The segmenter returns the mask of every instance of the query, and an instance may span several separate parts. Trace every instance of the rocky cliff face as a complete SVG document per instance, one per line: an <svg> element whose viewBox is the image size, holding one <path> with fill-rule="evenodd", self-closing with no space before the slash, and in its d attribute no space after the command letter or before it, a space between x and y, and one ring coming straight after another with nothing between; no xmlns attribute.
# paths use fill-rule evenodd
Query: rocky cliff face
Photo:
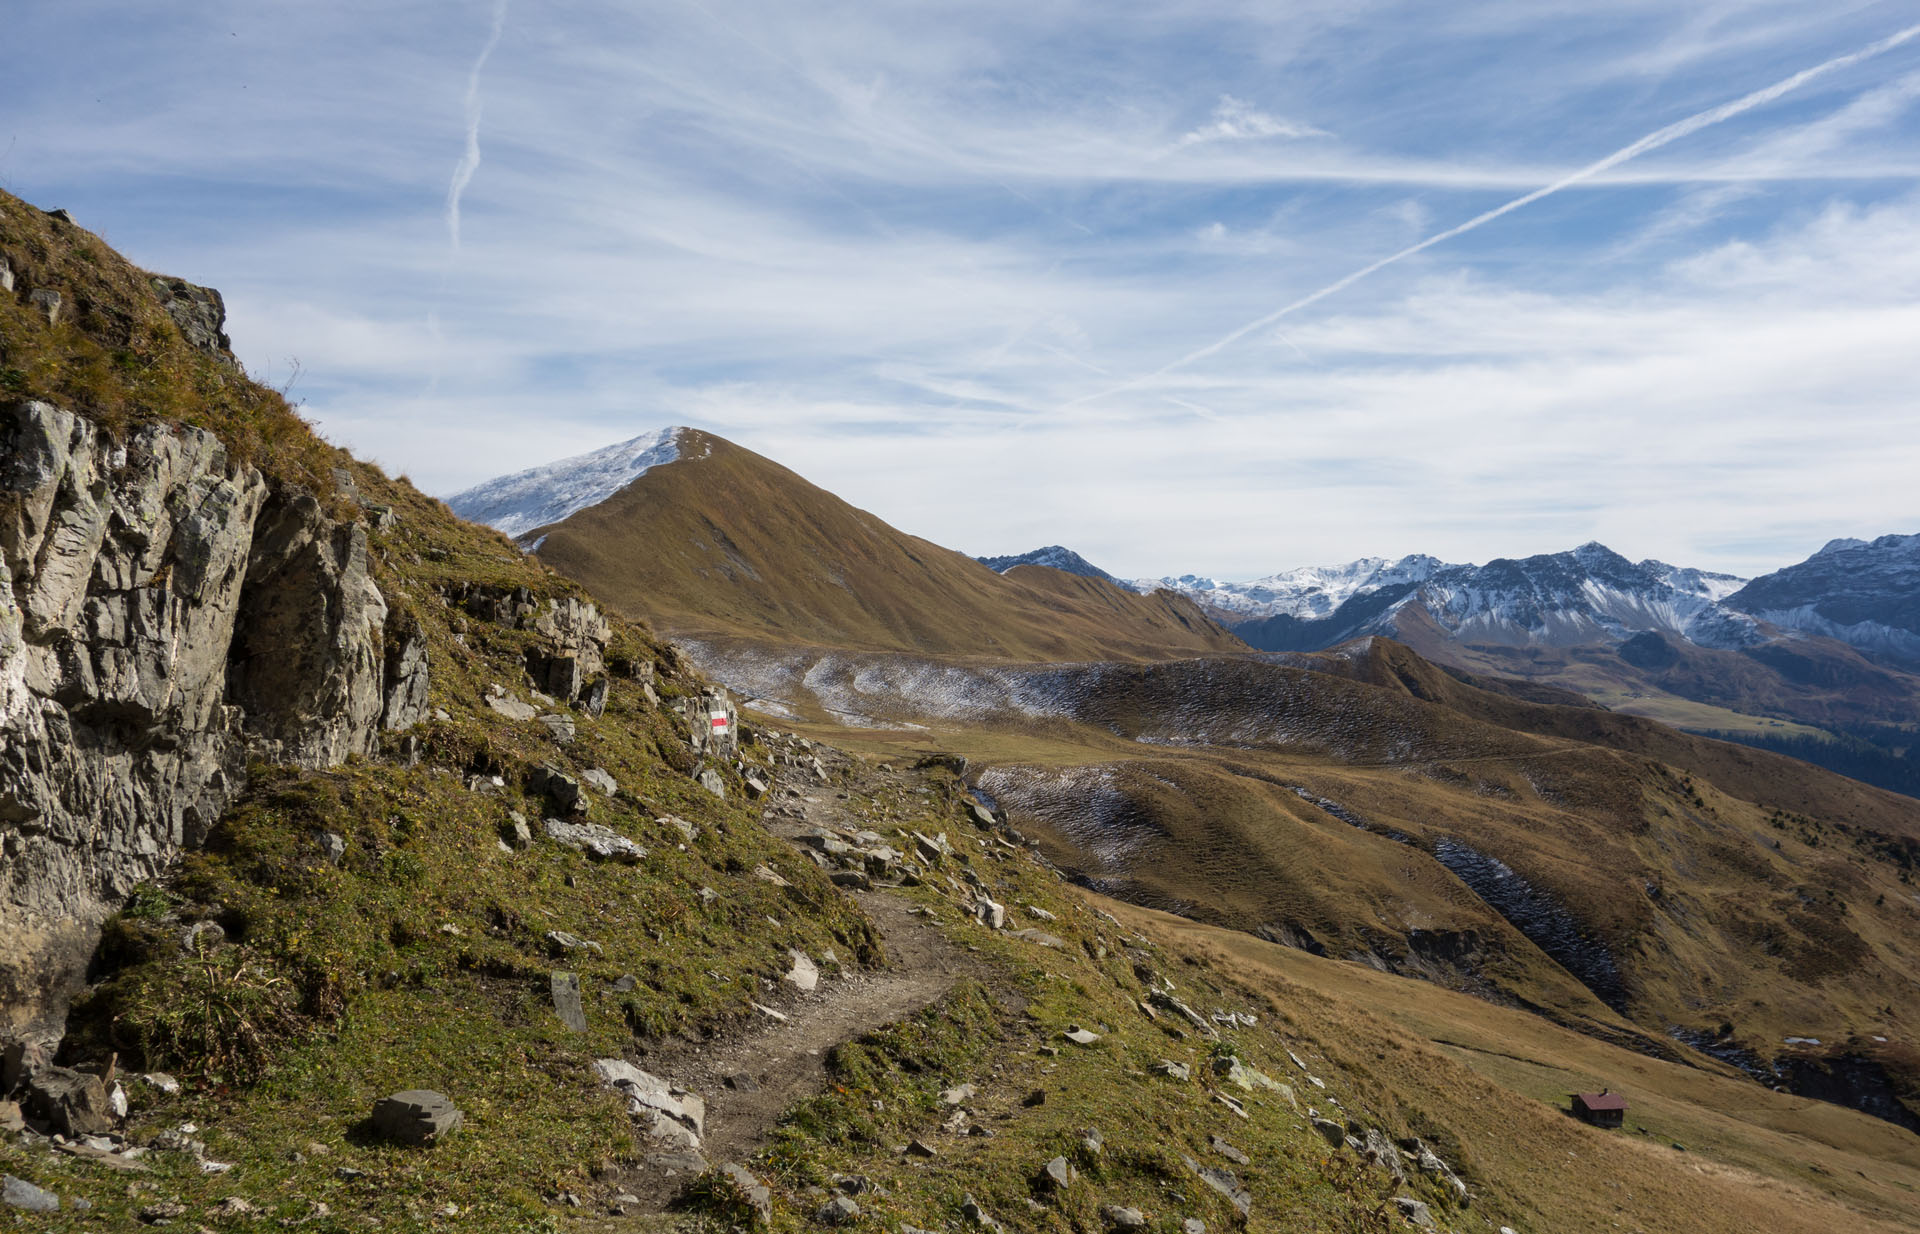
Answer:
<svg viewBox="0 0 1920 1234"><path fill-rule="evenodd" d="M235 465L213 433L149 426L117 441L88 421L40 401L0 406L0 1037L54 1037L96 941L100 923L139 881L156 875L181 847L201 843L244 778L248 753L320 767L375 748L380 728L402 728L416 720L425 697L425 653L401 631L387 632L388 608L368 572L365 527L335 521L307 494L275 494L255 468Z"/></svg>

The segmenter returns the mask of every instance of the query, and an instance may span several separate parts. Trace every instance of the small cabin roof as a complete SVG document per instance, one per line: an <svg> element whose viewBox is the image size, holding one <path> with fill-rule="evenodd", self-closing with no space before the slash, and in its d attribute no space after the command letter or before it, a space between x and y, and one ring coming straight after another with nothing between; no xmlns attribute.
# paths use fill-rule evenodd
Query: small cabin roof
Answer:
<svg viewBox="0 0 1920 1234"><path fill-rule="evenodd" d="M1625 1098L1620 1094L1609 1092L1601 1093L1585 1093L1575 1094L1575 1100L1581 1103L1587 1109L1596 1111L1603 1110L1616 1110L1623 1111L1628 1107Z"/></svg>

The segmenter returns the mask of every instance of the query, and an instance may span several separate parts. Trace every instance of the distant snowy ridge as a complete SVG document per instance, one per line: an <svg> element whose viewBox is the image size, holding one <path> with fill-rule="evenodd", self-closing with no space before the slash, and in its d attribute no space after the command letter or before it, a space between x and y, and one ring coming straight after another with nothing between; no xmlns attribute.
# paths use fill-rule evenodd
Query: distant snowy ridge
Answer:
<svg viewBox="0 0 1920 1234"><path fill-rule="evenodd" d="M1000 574L1018 565L1036 565L1057 569L1070 574L1100 579L1122 587L1131 586L1096 566L1077 553L1060 545L1052 545L1015 555L975 558Z"/></svg>
<svg viewBox="0 0 1920 1234"><path fill-rule="evenodd" d="M605 448L485 482L446 499L450 508L460 517L492 527L515 539L603 502L653 467L678 460L682 427L671 427Z"/></svg>
<svg viewBox="0 0 1920 1234"><path fill-rule="evenodd" d="M1144 595L1161 588L1179 591L1206 607L1241 618L1255 619L1281 615L1304 619L1327 618L1351 597L1392 585L1424 582L1449 565L1427 555L1412 555L1396 560L1367 557L1344 565L1297 568L1246 582L1235 583L1194 575L1130 580L1126 585Z"/></svg>

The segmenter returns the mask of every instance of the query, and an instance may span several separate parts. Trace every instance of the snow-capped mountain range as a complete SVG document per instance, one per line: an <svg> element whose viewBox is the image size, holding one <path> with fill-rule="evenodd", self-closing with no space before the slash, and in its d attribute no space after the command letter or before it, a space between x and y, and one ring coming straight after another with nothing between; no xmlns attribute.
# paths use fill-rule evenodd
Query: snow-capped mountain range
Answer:
<svg viewBox="0 0 1920 1234"><path fill-rule="evenodd" d="M450 508L464 519L489 525L516 539L604 501L652 468L678 460L681 427L671 427L608 447L488 481L445 499Z"/></svg>
<svg viewBox="0 0 1920 1234"><path fill-rule="evenodd" d="M1401 636L1418 627L1460 643L1562 647L1618 642L1649 632L1672 635L1702 647L1738 649L1793 635L1822 635L1905 667L1920 666L1920 535L1888 535L1871 541L1835 539L1806 561L1751 581L1652 560L1632 562L1596 542L1566 552L1477 564L1447 563L1429 555L1362 559L1342 565L1293 569L1241 583L1191 575L1121 581L1061 545L981 561L999 571L1028 563L1107 580L1145 595L1165 588L1191 597L1253 646L1271 650L1313 650L1372 633ZM447 499L454 512L517 537L530 552L540 547L530 534L604 501L652 469L679 460L685 428L671 427L591 452L486 482Z"/></svg>
<svg viewBox="0 0 1920 1234"><path fill-rule="evenodd" d="M1920 536L1890 535L1872 541L1834 540L1805 562L1753 580L1649 560L1634 563L1596 542L1562 553L1473 564L1448 563L1428 555L1362 559L1341 565L1298 568L1240 583L1193 575L1125 580L1122 585L1143 593L1165 588L1193 598L1252 645L1267 650L1309 650L1372 634L1404 636L1402 622L1416 612L1459 642L1513 646L1567 646L1619 642L1643 632L1670 634L1702 647L1738 649L1784 635L1821 635L1906 666L1920 665ZM1063 555L1094 571L1077 553L1058 547L988 562L1053 564L1044 557Z"/></svg>
<svg viewBox="0 0 1920 1234"><path fill-rule="evenodd" d="M1393 560L1369 558L1338 566L1297 569L1240 584L1187 576L1132 581L1134 590L1167 588L1185 593L1223 617L1252 645L1275 650L1303 650L1369 634L1394 634L1404 610L1417 605L1452 638L1474 643L1569 646L1624 639L1647 629L1671 632L1701 645L1742 646L1761 637L1752 617L1726 609L1721 602L1741 588L1746 580L1650 560L1634 563L1596 542L1566 552L1492 561L1484 565L1447 563L1423 554Z"/></svg>

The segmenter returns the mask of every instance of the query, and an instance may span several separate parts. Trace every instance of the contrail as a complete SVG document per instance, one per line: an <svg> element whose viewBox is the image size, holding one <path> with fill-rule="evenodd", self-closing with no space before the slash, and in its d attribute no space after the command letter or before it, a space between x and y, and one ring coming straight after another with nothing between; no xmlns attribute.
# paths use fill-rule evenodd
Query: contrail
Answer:
<svg viewBox="0 0 1920 1234"><path fill-rule="evenodd" d="M1918 23L1856 51L1833 58L1742 97L1679 120L1553 182L1376 261L1324 287L1240 327L1212 343L1184 355L1145 376L1072 402L1069 406L1093 401L1131 389L1219 352L1252 333L1342 291L1382 269L1609 170L1646 153L1775 100L1818 77L1880 55L1920 36Z"/></svg>
<svg viewBox="0 0 1920 1234"><path fill-rule="evenodd" d="M509 0L495 0L491 29L488 38L470 70L465 97L466 145L449 184L445 213L451 248L458 252L461 242L461 198L480 165L479 131L482 112L480 85L482 70L501 39L507 14Z"/></svg>

